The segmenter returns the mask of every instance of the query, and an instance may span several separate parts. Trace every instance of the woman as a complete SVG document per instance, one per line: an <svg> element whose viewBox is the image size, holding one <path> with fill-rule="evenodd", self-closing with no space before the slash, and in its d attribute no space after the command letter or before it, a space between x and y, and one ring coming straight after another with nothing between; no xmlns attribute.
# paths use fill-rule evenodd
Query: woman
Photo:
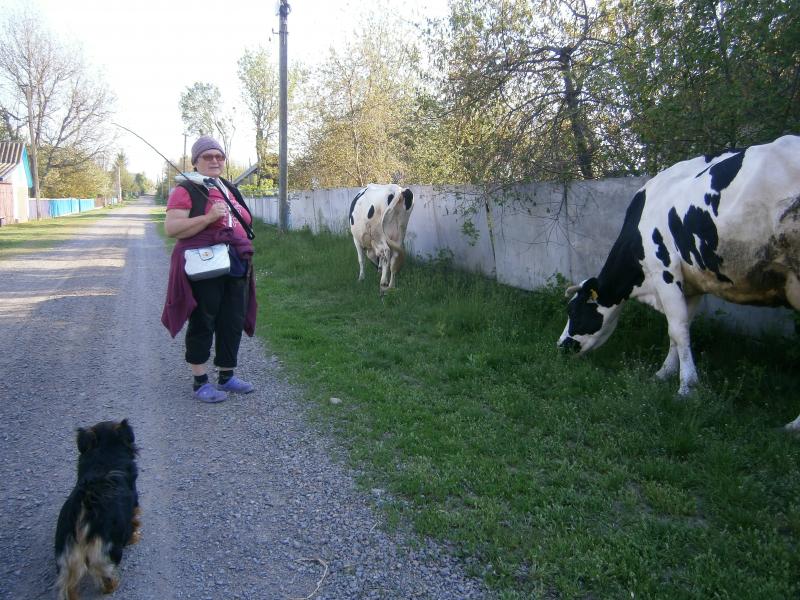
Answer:
<svg viewBox="0 0 800 600"><path fill-rule="evenodd" d="M185 342L186 348L185 358L194 377L194 398L206 402L226 401L228 393L251 393L253 385L234 375L242 332L253 335L256 315L255 285L252 270L253 245L247 235L252 217L237 187L221 178L226 156L220 144L211 136L202 136L192 145L191 161L196 172L175 178L180 182L169 196L166 213L165 230L168 236L178 238L172 254L166 302L161 320L174 338L188 318ZM184 250L228 243L231 257L231 270L229 274L191 282L185 272ZM209 381L207 365L213 340L215 345L214 363L219 371L216 386ZM247 227L234 215L223 197L224 193Z"/></svg>

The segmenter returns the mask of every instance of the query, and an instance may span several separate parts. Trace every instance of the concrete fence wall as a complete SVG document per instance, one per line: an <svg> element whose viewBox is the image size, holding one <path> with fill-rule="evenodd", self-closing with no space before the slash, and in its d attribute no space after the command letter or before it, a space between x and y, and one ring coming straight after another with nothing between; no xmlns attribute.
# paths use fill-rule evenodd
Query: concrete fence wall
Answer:
<svg viewBox="0 0 800 600"><path fill-rule="evenodd" d="M258 218L267 223L277 224L279 220L278 203L278 196L267 196L256 198L247 198L246 202L254 218Z"/></svg>
<svg viewBox="0 0 800 600"><path fill-rule="evenodd" d="M574 283L598 274L621 228L627 206L638 189L648 180L645 176L568 183L538 183L518 186L509 190L493 192L467 186L412 186L415 204L409 223L405 243L408 253L423 260L448 256L456 267L485 275L507 285L529 290L545 286L557 272ZM308 228L315 233L325 230L349 236L349 205L360 188L340 188L297 192L290 195L289 228L294 229ZM790 335L794 332L793 310L737 306L707 295L701 306L701 312L712 317L723 318L741 330L754 334L769 331ZM267 223L278 224L277 197L247 199L252 211Z"/></svg>

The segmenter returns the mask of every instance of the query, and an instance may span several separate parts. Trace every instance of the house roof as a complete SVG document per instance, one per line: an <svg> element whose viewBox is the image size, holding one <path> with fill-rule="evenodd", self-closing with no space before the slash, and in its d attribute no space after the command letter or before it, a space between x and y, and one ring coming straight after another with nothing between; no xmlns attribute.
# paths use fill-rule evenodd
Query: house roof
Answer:
<svg viewBox="0 0 800 600"><path fill-rule="evenodd" d="M18 142L0 142L0 181L2 181L23 161L23 157L26 156L25 147L24 143Z"/></svg>
<svg viewBox="0 0 800 600"><path fill-rule="evenodd" d="M239 185L239 183L251 176L258 168L259 164L257 163L250 167L232 181L233 185Z"/></svg>

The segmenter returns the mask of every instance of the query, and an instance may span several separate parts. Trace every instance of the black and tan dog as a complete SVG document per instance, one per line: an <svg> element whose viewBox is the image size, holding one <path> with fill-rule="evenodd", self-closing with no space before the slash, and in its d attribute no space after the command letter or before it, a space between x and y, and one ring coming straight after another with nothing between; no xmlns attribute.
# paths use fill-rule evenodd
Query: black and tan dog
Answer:
<svg viewBox="0 0 800 600"><path fill-rule="evenodd" d="M107 594L114 591L119 583L116 568L121 560L124 546L139 542L139 505L136 487L137 469L135 458L137 454L133 431L126 419L120 422L106 421L77 431L77 445L79 450L77 483L60 511L55 538L55 553L58 571L57 588L59 600L78 600L78 584L87 570Z"/></svg>

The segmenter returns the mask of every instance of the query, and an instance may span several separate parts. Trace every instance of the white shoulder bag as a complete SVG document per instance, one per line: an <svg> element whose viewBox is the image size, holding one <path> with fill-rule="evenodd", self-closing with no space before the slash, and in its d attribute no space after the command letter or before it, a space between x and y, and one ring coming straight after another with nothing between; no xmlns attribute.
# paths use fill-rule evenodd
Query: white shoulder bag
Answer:
<svg viewBox="0 0 800 600"><path fill-rule="evenodd" d="M212 246L184 250L185 264L185 272L190 280L195 281L216 277L229 273L230 269L230 258L228 244L217 244Z"/></svg>

